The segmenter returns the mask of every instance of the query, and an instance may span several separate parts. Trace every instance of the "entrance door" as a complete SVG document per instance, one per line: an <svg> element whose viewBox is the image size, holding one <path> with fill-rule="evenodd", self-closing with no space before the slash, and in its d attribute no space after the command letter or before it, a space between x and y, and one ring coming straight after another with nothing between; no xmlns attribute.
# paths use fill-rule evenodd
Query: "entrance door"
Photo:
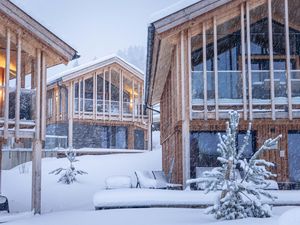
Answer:
<svg viewBox="0 0 300 225"><path fill-rule="evenodd" d="M291 182L300 182L300 131L295 131L297 132L289 132L288 135L288 155L289 173L289 177Z"/></svg>

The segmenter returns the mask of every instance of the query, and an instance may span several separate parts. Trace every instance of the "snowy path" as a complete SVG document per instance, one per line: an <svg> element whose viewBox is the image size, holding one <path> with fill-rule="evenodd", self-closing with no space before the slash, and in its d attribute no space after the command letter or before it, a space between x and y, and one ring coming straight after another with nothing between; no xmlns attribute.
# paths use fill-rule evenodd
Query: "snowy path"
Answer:
<svg viewBox="0 0 300 225"><path fill-rule="evenodd" d="M69 224L76 225L97 225L101 224L110 225L130 225L197 225L236 225L240 224L247 225L299 225L299 220L300 208L286 207L279 207L273 209L273 217L261 219L257 218L249 218L241 220L229 221L218 221L211 215L205 215L203 209L182 209L166 208L136 209L105 210L99 211L70 211L46 214L39 216L35 216L31 218L8 223L7 225L63 225ZM279 217L285 212L288 211L287 215L282 218ZM288 216L290 220L286 220L286 216Z"/></svg>

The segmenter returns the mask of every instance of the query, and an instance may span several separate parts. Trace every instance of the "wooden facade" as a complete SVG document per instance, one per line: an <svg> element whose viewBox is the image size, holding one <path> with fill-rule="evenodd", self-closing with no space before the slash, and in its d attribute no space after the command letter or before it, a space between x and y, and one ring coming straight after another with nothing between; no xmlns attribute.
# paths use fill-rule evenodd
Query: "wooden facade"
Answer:
<svg viewBox="0 0 300 225"><path fill-rule="evenodd" d="M93 148L115 148L138 149L146 149L148 136L147 134L148 124L148 120L147 116L144 112L143 102L144 96L144 76L142 72L119 57L117 56L110 56L72 69L58 76L58 78L48 83L48 92L47 96L48 102L47 125L68 123L68 131L64 133L68 138L68 146L76 148L92 147ZM82 126L95 126L102 130L103 137L99 133L98 137L91 138L95 133L86 132L85 136L81 136L87 141L84 145L77 143L80 136L76 136L75 123L78 130ZM126 136L124 145L113 143L112 145L113 140L107 141L107 136L106 132L109 132L108 139L111 139L111 135L115 136L111 129L118 129L123 134L120 136ZM110 142L106 144L100 144L103 143ZM108 128L108 131L103 130Z"/></svg>
<svg viewBox="0 0 300 225"><path fill-rule="evenodd" d="M10 139L14 141L16 145L21 145L24 141L29 139L32 144L32 208L36 214L41 212L41 158L43 146L45 140L46 120L46 110L42 106L46 104L46 90L47 68L61 63L65 64L77 56L76 51L12 3L6 0L1 0L0 3L0 152L2 149L2 143L6 143ZM31 80L31 84L26 85L25 81L28 76Z"/></svg>
<svg viewBox="0 0 300 225"><path fill-rule="evenodd" d="M300 150L290 142L292 134L298 135L300 128L299 100L300 94L300 69L298 48L300 31L300 23L298 11L293 9L300 7L299 1L293 0L204 0L156 20L149 27L148 55L146 85L146 104L153 105L160 103L161 111L161 143L163 147L163 167L166 172L170 167L170 163L175 157L175 165L173 173L174 182L183 182L195 174L195 167L200 167L197 152L206 140L202 139L193 144L193 137L207 133L207 137L211 137L214 132L221 132L225 130L225 121L230 110L237 110L241 118L241 136L250 120L253 125L253 151L262 144L264 140L282 133L283 137L276 150L264 155L267 160L274 162L276 166L272 171L278 174L277 181L282 183L291 182L300 182L300 177L290 174L300 169L295 167L295 162L300 160Z"/></svg>

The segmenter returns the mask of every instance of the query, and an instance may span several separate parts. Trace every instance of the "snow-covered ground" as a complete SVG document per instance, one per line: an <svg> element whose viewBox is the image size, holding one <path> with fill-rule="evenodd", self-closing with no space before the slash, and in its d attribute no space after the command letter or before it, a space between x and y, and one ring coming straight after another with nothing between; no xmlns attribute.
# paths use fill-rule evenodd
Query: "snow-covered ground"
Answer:
<svg viewBox="0 0 300 225"><path fill-rule="evenodd" d="M93 195L98 191L105 188L105 180L107 177L121 175L131 176L134 183L135 181L134 170L161 170L161 150L143 153L106 155L96 156L84 156L78 157L79 161L74 163L76 168L87 172L88 174L82 176L78 175L78 182L70 185L56 183L59 177L48 173L60 167L66 168L70 165L66 158L59 159L53 158L47 158L42 160L42 212L50 212L66 210L93 209ZM12 212L22 212L31 210L31 161L22 166L19 166L7 171L3 171L2 184L2 189L3 195L8 196L10 208Z"/></svg>
<svg viewBox="0 0 300 225"><path fill-rule="evenodd" d="M95 211L70 211L51 213L16 221L6 224L11 225L64 225L68 224L77 225L96 225L100 224L109 225L168 225L237 225L241 224L246 225L299 225L300 217L300 208L292 207L279 207L273 209L273 217L261 219L257 218L250 218L232 221L218 221L211 215L205 215L203 209L192 209L170 208L159 208L137 209L119 209Z"/></svg>

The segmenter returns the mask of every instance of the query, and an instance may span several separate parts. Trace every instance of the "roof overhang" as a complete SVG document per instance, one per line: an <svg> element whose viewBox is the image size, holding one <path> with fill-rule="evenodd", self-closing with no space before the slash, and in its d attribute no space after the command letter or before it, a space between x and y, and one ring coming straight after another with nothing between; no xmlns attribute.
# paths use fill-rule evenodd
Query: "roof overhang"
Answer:
<svg viewBox="0 0 300 225"><path fill-rule="evenodd" d="M74 49L42 25L22 10L14 4L8 0L0 0L0 12L13 21L21 27L32 35L38 40L51 49L57 54L64 59L65 63L66 63L74 59L79 57L76 50Z"/></svg>

